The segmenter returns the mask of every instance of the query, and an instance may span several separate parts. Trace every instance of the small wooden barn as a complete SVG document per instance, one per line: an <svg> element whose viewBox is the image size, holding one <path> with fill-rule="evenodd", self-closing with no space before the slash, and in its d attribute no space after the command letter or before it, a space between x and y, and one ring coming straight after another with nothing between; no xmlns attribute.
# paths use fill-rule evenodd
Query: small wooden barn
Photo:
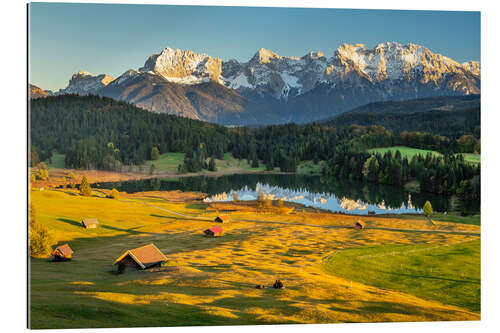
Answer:
<svg viewBox="0 0 500 333"><path fill-rule="evenodd" d="M215 226L216 227L212 227L204 231L205 235L211 237L217 237L222 235L223 234L223 230L221 227Z"/></svg>
<svg viewBox="0 0 500 333"><path fill-rule="evenodd" d="M355 222L353 227L355 228L353 229L360 229L360 230L365 228L365 223L363 221L359 221L359 220Z"/></svg>
<svg viewBox="0 0 500 333"><path fill-rule="evenodd" d="M70 261L72 258L73 251L69 246L67 243L56 247L56 248L53 252L52 257L53 255L53 261L58 261L56 262L65 261Z"/></svg>
<svg viewBox="0 0 500 333"><path fill-rule="evenodd" d="M82 221L81 222L83 227L87 229L93 228L97 228L98 224L99 226L99 221L95 218L85 218L87 219L82 219Z"/></svg>
<svg viewBox="0 0 500 333"><path fill-rule="evenodd" d="M128 250L114 261L113 265L118 265L118 273L122 273L129 269L140 270L161 266L161 264L167 261L166 257L153 243L134 249Z"/></svg>
<svg viewBox="0 0 500 333"><path fill-rule="evenodd" d="M215 218L215 222L224 223L230 222L231 219L229 215L220 215Z"/></svg>

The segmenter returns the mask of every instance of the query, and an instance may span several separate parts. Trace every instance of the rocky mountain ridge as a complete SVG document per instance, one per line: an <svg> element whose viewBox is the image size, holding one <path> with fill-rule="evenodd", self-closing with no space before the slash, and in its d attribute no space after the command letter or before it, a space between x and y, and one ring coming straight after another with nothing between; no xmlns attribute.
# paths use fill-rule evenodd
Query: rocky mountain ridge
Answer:
<svg viewBox="0 0 500 333"><path fill-rule="evenodd" d="M472 61L460 63L415 44L404 45L388 41L370 49L362 44L341 44L328 59L321 51L310 52L301 57L287 57L263 48L256 52L246 63L235 60L226 61L203 54L171 48L167 48L149 57L142 68L127 71L115 79L106 74L95 76L86 72L80 72L74 75L65 89L60 90L57 94L97 94L129 101L154 112L177 114L187 117L226 124L280 123L289 121L304 122L321 119L370 102L389 100L401 100L434 96L480 94L480 63ZM256 108L260 108L259 117L255 114Z"/></svg>

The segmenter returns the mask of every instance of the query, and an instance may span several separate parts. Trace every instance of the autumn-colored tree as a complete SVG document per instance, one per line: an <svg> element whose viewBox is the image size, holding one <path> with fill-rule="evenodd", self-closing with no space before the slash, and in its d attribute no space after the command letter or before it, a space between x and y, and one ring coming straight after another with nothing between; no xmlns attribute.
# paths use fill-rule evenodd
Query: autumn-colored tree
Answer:
<svg viewBox="0 0 500 333"><path fill-rule="evenodd" d="M80 194L84 196L90 196L92 191L90 184L87 179L86 176L83 176L82 181L80 185Z"/></svg>
<svg viewBox="0 0 500 333"><path fill-rule="evenodd" d="M429 222L433 225L435 225L436 224L432 221L431 217L433 213L433 209L431 203L428 201L426 201L423 207L424 213L424 214L427 218Z"/></svg>
<svg viewBox="0 0 500 333"><path fill-rule="evenodd" d="M239 196L237 192L233 192L232 197L233 195L233 202L236 203L239 201Z"/></svg>
<svg viewBox="0 0 500 333"><path fill-rule="evenodd" d="M40 168L37 173L36 178L40 180L47 180L49 177L49 173L47 169L45 168ZM41 165L43 162L39 164Z"/></svg>
<svg viewBox="0 0 500 333"><path fill-rule="evenodd" d="M54 241L47 228L42 224L37 221L36 217L36 213L34 207L30 202L29 219L29 239L30 257L45 257L51 254L52 250L51 246L54 242Z"/></svg>

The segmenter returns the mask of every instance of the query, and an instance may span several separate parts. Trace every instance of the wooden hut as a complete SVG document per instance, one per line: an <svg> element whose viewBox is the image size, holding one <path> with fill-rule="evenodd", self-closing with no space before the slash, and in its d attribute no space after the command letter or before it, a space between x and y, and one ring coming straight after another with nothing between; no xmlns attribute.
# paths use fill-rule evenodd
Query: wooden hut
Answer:
<svg viewBox="0 0 500 333"><path fill-rule="evenodd" d="M355 228L353 229L360 229L360 230L365 228L365 223L363 221L359 221L359 220L355 222L353 227Z"/></svg>
<svg viewBox="0 0 500 333"><path fill-rule="evenodd" d="M82 221L81 222L83 227L87 229L93 228L97 228L99 221L95 218L85 218L87 219L82 219Z"/></svg>
<svg viewBox="0 0 500 333"><path fill-rule="evenodd" d="M224 223L230 222L230 220L231 220L229 215L220 215L215 218L215 222Z"/></svg>
<svg viewBox="0 0 500 333"><path fill-rule="evenodd" d="M161 266L161 264L168 260L166 257L153 243L134 249L128 250L115 260L114 265L118 265L118 272L122 273L129 269L140 270Z"/></svg>
<svg viewBox="0 0 500 333"><path fill-rule="evenodd" d="M56 262L65 261L69 261L72 259L72 255L73 251L69 246L67 243L56 247L56 248L53 252L52 257L53 255L53 261L58 261Z"/></svg>
<svg viewBox="0 0 500 333"><path fill-rule="evenodd" d="M222 235L223 231L221 227L215 226L216 227L212 227L204 231L205 235L211 237L217 237Z"/></svg>

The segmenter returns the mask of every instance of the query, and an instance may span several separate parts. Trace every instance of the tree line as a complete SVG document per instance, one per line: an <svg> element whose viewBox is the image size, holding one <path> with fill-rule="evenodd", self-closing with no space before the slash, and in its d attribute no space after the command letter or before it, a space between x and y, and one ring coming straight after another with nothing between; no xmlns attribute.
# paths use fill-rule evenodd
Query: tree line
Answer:
<svg viewBox="0 0 500 333"><path fill-rule="evenodd" d="M243 127L231 128L176 116L149 112L130 104L103 97L93 96L64 95L31 100L31 162L47 160L53 152L65 154L65 164L67 168L120 170L120 165L142 165L145 160L156 159L161 154L168 152L185 152L184 162L179 167L179 172L196 172L203 169L216 170L215 159L223 159L225 153L231 153L235 158L246 159L254 168L263 162L267 171L277 168L285 172L295 172L301 161L328 161L323 174L328 178L342 178L400 186L413 179L419 181L422 191L446 194L457 194L479 198L479 167L472 166L454 153L480 152L479 129L473 133L464 133L459 137L450 137L428 132L409 131L391 132L381 125L362 126L358 125L334 127L316 123L302 125L292 124L275 125L255 128ZM399 154L372 155L366 152L371 148L396 146L399 145L438 151L445 156L439 157L417 157L409 160Z"/></svg>

